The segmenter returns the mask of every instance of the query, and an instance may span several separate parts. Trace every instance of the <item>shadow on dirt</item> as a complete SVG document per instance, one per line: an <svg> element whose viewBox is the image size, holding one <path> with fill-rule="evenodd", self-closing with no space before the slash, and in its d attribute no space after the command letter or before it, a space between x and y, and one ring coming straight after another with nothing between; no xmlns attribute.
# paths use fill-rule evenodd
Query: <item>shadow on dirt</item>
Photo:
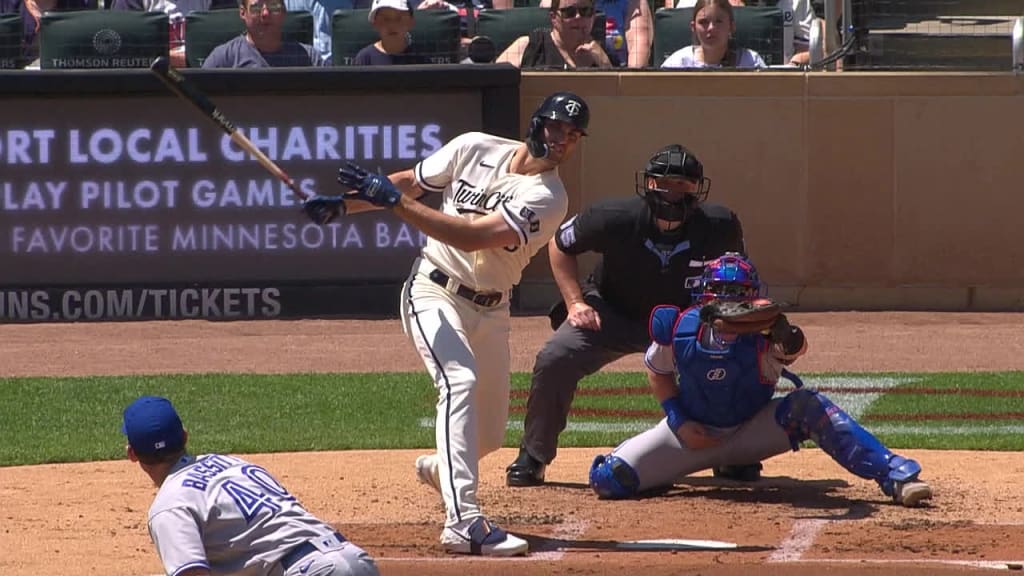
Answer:
<svg viewBox="0 0 1024 576"><path fill-rule="evenodd" d="M640 499L661 498L699 498L744 503L789 505L795 508L834 511L844 511L839 515L830 513L820 516L831 520L861 519L869 517L877 511L880 503L852 499L836 491L850 487L845 480L832 479L826 480L808 480L779 476L775 477L765 477L755 482L743 482L704 477L684 478L669 488L644 493ZM879 500L886 498L879 492Z"/></svg>

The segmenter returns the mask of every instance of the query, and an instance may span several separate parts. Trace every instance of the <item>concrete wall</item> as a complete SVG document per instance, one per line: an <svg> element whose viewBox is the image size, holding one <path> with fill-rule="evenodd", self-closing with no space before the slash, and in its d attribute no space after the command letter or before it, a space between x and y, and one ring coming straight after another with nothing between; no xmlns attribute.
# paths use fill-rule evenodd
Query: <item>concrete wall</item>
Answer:
<svg viewBox="0 0 1024 576"><path fill-rule="evenodd" d="M710 200L733 208L743 222L748 249L773 295L806 310L890 309L979 310L1024 310L1024 74L814 73L761 72L757 73L636 73L524 74L521 92L524 131L529 114L548 93L571 89L587 100L591 110L590 136L562 174L571 195L570 211L603 198L634 194L634 174L657 148L676 141L698 153L712 182ZM526 271L520 295L523 307L536 309L548 305L557 295L543 251Z"/></svg>

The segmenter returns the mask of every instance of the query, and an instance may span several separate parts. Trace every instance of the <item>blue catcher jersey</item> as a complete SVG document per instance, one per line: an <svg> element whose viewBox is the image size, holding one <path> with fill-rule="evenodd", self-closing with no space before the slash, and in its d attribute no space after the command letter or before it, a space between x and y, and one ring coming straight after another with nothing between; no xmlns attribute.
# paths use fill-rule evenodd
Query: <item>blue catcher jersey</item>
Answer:
<svg viewBox="0 0 1024 576"><path fill-rule="evenodd" d="M711 333L710 327L701 324L699 317L700 307L693 307L686 310L674 325L671 341L685 417L707 425L724 428L736 426L750 419L772 399L776 382L765 380L761 374L761 355L768 353L768 341L760 335L739 336L729 343L720 343Z"/></svg>

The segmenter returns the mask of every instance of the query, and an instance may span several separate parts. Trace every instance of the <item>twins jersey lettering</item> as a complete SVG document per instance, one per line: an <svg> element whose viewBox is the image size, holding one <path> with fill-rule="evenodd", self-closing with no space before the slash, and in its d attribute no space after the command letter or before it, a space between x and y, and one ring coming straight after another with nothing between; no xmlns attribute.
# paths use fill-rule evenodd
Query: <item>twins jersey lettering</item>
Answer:
<svg viewBox="0 0 1024 576"><path fill-rule="evenodd" d="M149 511L149 530L167 574L173 576L190 568L205 567L215 574L263 574L292 547L315 538L333 538L334 529L309 514L287 490L264 468L232 456L213 454L197 457L185 456L175 466L161 487Z"/></svg>
<svg viewBox="0 0 1024 576"><path fill-rule="evenodd" d="M456 137L432 155L415 166L414 172L417 184L426 191L443 193L441 212L472 221L498 211L519 236L520 245L481 250L469 254L429 237L422 253L425 258L454 277L458 282L480 291L507 291L520 281L522 272L532 257L550 240L567 211L568 199L556 169L532 176L509 174L511 159L520 142L477 132L471 132Z"/></svg>

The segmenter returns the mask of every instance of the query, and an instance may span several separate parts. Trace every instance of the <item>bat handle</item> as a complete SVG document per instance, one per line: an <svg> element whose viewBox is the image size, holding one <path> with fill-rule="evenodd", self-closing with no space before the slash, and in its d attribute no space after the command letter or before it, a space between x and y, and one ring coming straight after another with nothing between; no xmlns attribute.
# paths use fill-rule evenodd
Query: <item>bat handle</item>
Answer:
<svg viewBox="0 0 1024 576"><path fill-rule="evenodd" d="M304 201L308 199L309 197L299 186L294 180L289 177L285 176L284 181L296 196L300 199Z"/></svg>

